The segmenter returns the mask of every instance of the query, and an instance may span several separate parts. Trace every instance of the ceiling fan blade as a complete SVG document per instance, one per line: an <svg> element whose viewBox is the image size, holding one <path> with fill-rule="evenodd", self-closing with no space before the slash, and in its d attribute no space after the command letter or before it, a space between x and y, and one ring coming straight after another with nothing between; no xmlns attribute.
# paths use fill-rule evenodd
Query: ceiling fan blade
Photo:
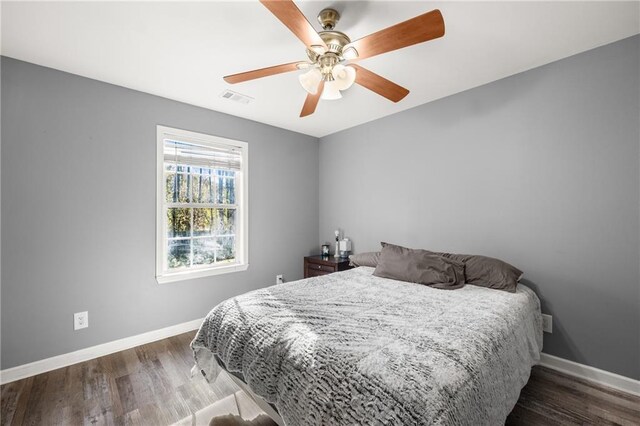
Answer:
<svg viewBox="0 0 640 426"><path fill-rule="evenodd" d="M367 69L353 63L349 65L356 69L356 76L355 83L356 83L390 100L394 102L397 102L403 99L409 92L409 90L390 81L379 75L372 72Z"/></svg>
<svg viewBox="0 0 640 426"><path fill-rule="evenodd" d="M387 28L359 39L345 46L345 50L351 47L355 48L358 53L357 59L363 59L431 40L443 36L445 32L444 20L440 11L436 9L431 11Z"/></svg>
<svg viewBox="0 0 640 426"><path fill-rule="evenodd" d="M304 117L310 115L314 113L322 93L324 88L324 81L320 81L316 94L308 94L300 114L300 117Z"/></svg>
<svg viewBox="0 0 640 426"><path fill-rule="evenodd" d="M325 43L306 18L292 0L261 0L261 3L268 9L304 43L308 48L317 50L321 48L325 51L328 49Z"/></svg>
<svg viewBox="0 0 640 426"><path fill-rule="evenodd" d="M299 69L298 64L304 64L307 62L300 61L273 66L241 73L225 76L224 79L227 83L234 84L246 81L283 73L294 71Z"/></svg>

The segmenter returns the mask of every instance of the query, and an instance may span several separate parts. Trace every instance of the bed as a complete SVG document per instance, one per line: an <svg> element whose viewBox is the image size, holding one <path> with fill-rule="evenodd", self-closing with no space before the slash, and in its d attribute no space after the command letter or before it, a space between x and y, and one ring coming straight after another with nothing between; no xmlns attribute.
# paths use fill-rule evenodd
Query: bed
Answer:
<svg viewBox="0 0 640 426"><path fill-rule="evenodd" d="M245 384L279 422L288 426L317 425L405 425L450 424L486 425L503 424L516 402L542 349L542 324L539 300L532 290L520 284L515 293L468 285L456 290L440 290L421 285L373 276L373 268L360 267L346 271L278 285L254 291L229 299L215 307L204 320L192 344L197 367L210 382L224 369L232 374L236 381Z"/></svg>

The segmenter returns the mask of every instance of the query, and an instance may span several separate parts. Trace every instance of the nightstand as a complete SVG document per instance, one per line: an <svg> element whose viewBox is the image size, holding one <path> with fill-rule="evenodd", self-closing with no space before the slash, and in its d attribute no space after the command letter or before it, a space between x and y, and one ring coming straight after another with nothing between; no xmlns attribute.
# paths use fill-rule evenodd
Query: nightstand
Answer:
<svg viewBox="0 0 640 426"><path fill-rule="evenodd" d="M315 256L310 256L304 257L304 278L319 276L329 274L335 272L347 270L353 268L349 264L349 258L336 258L332 256L325 256L317 255Z"/></svg>

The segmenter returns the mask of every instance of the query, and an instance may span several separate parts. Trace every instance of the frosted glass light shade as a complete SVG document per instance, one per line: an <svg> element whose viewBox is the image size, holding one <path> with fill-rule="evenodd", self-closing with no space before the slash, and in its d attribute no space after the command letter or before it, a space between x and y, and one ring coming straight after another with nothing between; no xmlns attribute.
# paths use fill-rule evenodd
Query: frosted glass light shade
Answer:
<svg viewBox="0 0 640 426"><path fill-rule="evenodd" d="M340 64L336 64L333 68L332 73L336 83L338 90L345 90L351 87L355 81L356 75L356 71L353 67L347 66Z"/></svg>
<svg viewBox="0 0 640 426"><path fill-rule="evenodd" d="M312 68L308 72L298 75L299 81L302 86L308 93L313 94L317 93L318 86L322 78L321 72L316 68Z"/></svg>
<svg viewBox="0 0 640 426"><path fill-rule="evenodd" d="M321 99L326 100L336 100L341 98L342 96L336 84L336 81L328 81L330 82L325 82L323 91L321 95Z"/></svg>

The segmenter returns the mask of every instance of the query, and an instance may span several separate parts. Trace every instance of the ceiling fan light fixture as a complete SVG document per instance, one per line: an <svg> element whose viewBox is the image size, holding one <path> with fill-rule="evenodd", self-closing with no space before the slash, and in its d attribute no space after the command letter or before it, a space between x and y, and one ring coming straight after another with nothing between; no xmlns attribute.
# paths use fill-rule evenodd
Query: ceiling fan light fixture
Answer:
<svg viewBox="0 0 640 426"><path fill-rule="evenodd" d="M298 77L299 81L302 86L308 93L312 94L316 94L319 84L322 79L322 75L320 71L316 68L312 68L307 72L299 75Z"/></svg>
<svg viewBox="0 0 640 426"><path fill-rule="evenodd" d="M347 90L352 86L355 81L356 75L356 71L353 67L349 66L345 66L341 64L337 64L333 67L332 74L336 83L336 87L340 90Z"/></svg>
<svg viewBox="0 0 640 426"><path fill-rule="evenodd" d="M342 96L336 84L336 81L329 81L325 82L323 91L321 95L321 100L336 100L341 98Z"/></svg>

